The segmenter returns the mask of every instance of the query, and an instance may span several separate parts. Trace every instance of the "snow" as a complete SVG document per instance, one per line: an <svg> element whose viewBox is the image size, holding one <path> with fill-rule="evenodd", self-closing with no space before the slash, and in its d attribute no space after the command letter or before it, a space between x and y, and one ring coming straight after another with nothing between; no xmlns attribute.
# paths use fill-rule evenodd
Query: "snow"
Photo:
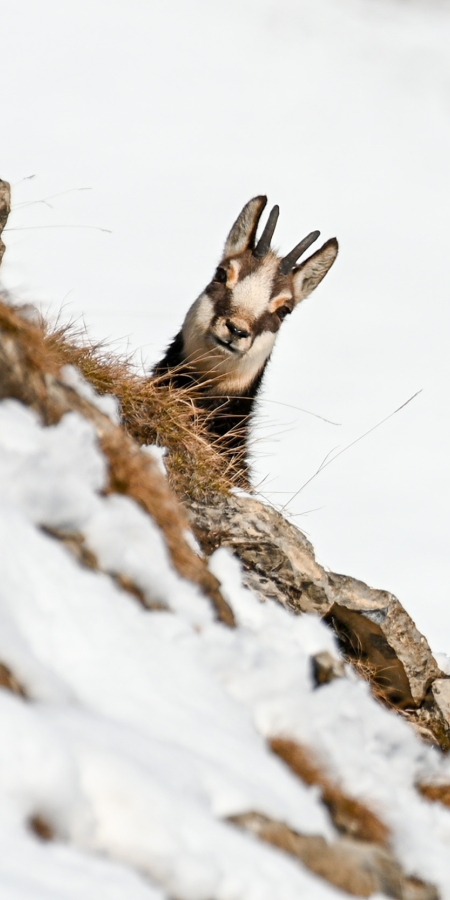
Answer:
<svg viewBox="0 0 450 900"><path fill-rule="evenodd" d="M437 653L435 656L436 661L441 671L446 675L450 675L450 658L447 654L441 653Z"/></svg>
<svg viewBox="0 0 450 900"><path fill-rule="evenodd" d="M168 448L154 445L143 445L141 449L150 455L156 463L161 474L167 475L167 473L165 465L164 460L167 455L167 449Z"/></svg>
<svg viewBox="0 0 450 900"><path fill-rule="evenodd" d="M438 755L417 739L407 724L375 703L365 684L345 677L316 690L311 677L311 655L323 650L338 654L329 628L313 616L296 617L276 604L262 604L242 585L239 566L226 549L215 551L210 564L239 623L233 630L214 621L208 600L173 570L160 533L143 511L128 497L102 494L107 469L90 422L70 412L55 426L43 427L36 414L10 399L0 403L0 622L0 662L9 666L26 691L29 700L0 688L0 897L76 898L102 891L106 898L151 898L177 896L184 900L264 900L273 896L327 899L341 895L293 860L228 823L226 817L253 810L286 823L299 832L333 838L334 831L316 789L305 787L267 747L266 738L284 734L310 747L349 793L367 800L391 828L397 854L407 870L440 886L444 900L450 896L450 812L422 800L413 788L417 778L442 772ZM44 531L43 527L64 528L82 534L103 571L83 568L64 545ZM167 611L148 611L107 576L107 571L127 574L147 593L165 603ZM30 832L26 822L37 813L51 824L57 839L46 844Z"/></svg>
<svg viewBox="0 0 450 900"><path fill-rule="evenodd" d="M209 652L229 631L214 623L208 601L173 572L160 533L137 505L126 497L101 495L106 469L91 425L78 414L67 414L56 427L42 428L35 414L12 400L0 404L0 487L1 491L0 540L3 548L0 585L0 610L4 622L2 656L33 700L32 705L1 690L2 735L3 825L7 831L12 821L18 829L37 810L51 823L60 840L69 840L75 847L103 853L147 873L168 890L186 898L210 896L224 880L231 882L223 897L248 896L263 897L279 878L286 878L286 896L294 896L313 880L280 854L261 847L219 819L255 807L302 830L331 835L329 822L314 793L298 783L268 751L245 711L229 697L221 683L213 678ZM42 525L81 531L103 567L126 573L177 613L148 613L104 574L81 568L66 549L42 531ZM319 883L316 896L334 895Z"/></svg>
<svg viewBox="0 0 450 900"><path fill-rule="evenodd" d="M119 424L120 420L120 411L118 399L112 395L98 395L87 380L83 377L79 369L72 365L64 365L61 370L61 377L64 383L75 390L79 395L93 404L104 414L108 416L115 424Z"/></svg>

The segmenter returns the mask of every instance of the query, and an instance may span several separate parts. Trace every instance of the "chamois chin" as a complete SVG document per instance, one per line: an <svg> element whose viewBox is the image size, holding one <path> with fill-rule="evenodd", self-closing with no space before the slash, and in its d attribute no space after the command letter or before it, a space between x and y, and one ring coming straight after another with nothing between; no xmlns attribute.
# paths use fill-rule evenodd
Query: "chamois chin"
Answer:
<svg viewBox="0 0 450 900"><path fill-rule="evenodd" d="M331 267L338 253L338 241L333 237L302 263L298 263L299 258L319 236L319 231L310 232L286 257L279 257L270 247L279 212L278 206L273 207L260 238L256 240L258 224L267 201L266 196L256 196L245 205L229 233L221 260L211 281L188 311L181 329L169 346L164 357L154 368L153 372L164 385L166 379L177 387L194 387L197 406L205 412L205 425L213 440L218 439L218 447L230 455L247 482L248 476L247 452L249 427L258 391L282 321L306 297L315 289Z"/></svg>

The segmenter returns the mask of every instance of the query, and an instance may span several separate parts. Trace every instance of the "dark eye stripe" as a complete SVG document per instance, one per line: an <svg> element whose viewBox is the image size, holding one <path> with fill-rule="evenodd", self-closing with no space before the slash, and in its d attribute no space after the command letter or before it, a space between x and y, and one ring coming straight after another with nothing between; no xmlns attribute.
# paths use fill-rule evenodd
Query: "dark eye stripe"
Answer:
<svg viewBox="0 0 450 900"><path fill-rule="evenodd" d="M264 314L255 322L253 330L255 336L267 332L276 333L280 327L281 321L277 315L268 312Z"/></svg>

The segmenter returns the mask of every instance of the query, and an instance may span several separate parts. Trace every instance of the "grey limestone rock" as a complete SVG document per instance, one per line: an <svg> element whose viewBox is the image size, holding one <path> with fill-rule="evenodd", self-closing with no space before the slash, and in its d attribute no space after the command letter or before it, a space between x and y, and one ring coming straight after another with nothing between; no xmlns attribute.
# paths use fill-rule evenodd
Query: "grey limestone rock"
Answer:
<svg viewBox="0 0 450 900"><path fill-rule="evenodd" d="M396 597L387 591L373 589L357 579L328 572L317 562L312 545L297 527L285 519L281 513L249 496L232 494L216 496L206 503L190 502L188 512L195 532L205 552L210 553L220 546L229 547L242 563L244 582L263 601L273 599L296 613L313 612L324 618L334 627L346 655L359 660L367 669L366 675L378 685L380 691L391 704L404 709L420 707L432 684L441 674L425 637L419 633L413 621Z"/></svg>

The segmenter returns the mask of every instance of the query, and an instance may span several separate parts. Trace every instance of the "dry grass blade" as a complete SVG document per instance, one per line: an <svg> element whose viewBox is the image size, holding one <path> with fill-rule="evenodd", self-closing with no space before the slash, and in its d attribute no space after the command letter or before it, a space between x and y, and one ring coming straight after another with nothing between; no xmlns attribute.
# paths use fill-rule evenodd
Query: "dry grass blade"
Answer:
<svg viewBox="0 0 450 900"><path fill-rule="evenodd" d="M377 429L412 402L424 389L420 389L389 414L379 421L369 429L341 449L333 456L329 459L330 452L325 458L317 469L309 479L294 493L289 501L282 509L284 511L288 505L294 501L304 488L312 482L321 472L335 461L340 456L365 438Z"/></svg>

